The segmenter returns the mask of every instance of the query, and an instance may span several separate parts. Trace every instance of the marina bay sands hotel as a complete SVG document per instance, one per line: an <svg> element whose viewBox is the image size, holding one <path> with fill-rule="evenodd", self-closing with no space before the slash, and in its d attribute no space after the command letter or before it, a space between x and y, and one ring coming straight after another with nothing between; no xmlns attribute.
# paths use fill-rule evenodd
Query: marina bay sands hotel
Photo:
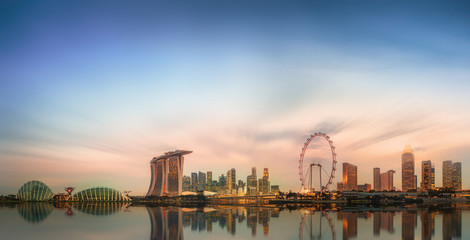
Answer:
<svg viewBox="0 0 470 240"><path fill-rule="evenodd" d="M150 186L148 192L146 196L177 196L182 194L182 183L184 158L183 155L192 153L192 151L180 150L175 150L177 151L167 152L159 157L155 157L150 161L151 167L151 181Z"/></svg>

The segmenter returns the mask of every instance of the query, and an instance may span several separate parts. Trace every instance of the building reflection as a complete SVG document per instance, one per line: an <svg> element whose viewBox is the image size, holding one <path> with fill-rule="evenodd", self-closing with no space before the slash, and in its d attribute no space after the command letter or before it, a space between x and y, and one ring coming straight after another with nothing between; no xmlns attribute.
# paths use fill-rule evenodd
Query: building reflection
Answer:
<svg viewBox="0 0 470 240"><path fill-rule="evenodd" d="M38 223L42 221L48 217L51 213L53 210L53 205L47 202L21 202L17 207L18 212L23 219L31 223Z"/></svg>
<svg viewBox="0 0 470 240"><path fill-rule="evenodd" d="M423 240L430 240L434 234L435 226L435 213L431 211L422 211L420 212L421 226L421 235Z"/></svg>
<svg viewBox="0 0 470 240"><path fill-rule="evenodd" d="M345 240L356 237L357 235L357 228L358 212L346 212L342 211L344 212L338 212L337 215L337 219L342 221L343 235L342 233L343 239L344 240Z"/></svg>
<svg viewBox="0 0 470 240"><path fill-rule="evenodd" d="M385 212L374 212L373 215L373 230L374 236L380 236L380 234L381 230L385 230L389 233L393 233L395 232L394 225L394 220L395 212L387 212L383 211Z"/></svg>
<svg viewBox="0 0 470 240"><path fill-rule="evenodd" d="M403 211L402 214L402 239L405 240L413 240L414 238L414 232L417 225L417 211L411 210L407 210L409 211Z"/></svg>
<svg viewBox="0 0 470 240"><path fill-rule="evenodd" d="M149 214L151 223L151 240L165 240L169 239L182 240L183 238L183 230L182 232L183 224L182 209L177 207L146 207Z"/></svg>
<svg viewBox="0 0 470 240"><path fill-rule="evenodd" d="M461 233L462 229L462 209L446 209L442 211L443 217L442 231L443 235L442 239L445 240L450 240L454 238L460 239L462 235Z"/></svg>
<svg viewBox="0 0 470 240"><path fill-rule="evenodd" d="M196 231L200 232L204 231L211 232L216 225L221 229L226 229L227 234L236 235L237 228L237 224L243 223L246 219L247 226L251 231L253 236L256 236L258 225L262 227L263 231L263 235L268 236L270 219L279 217L279 208L242 207L220 207L214 208L188 208L166 207L146 207L150 216L152 229L151 232L151 239L183 239L182 227L189 227L192 231Z"/></svg>

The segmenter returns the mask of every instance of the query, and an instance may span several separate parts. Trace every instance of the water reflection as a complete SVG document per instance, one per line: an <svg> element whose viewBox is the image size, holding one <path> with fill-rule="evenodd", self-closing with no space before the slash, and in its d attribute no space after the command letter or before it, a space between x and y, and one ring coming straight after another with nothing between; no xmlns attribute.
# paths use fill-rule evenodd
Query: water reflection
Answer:
<svg viewBox="0 0 470 240"><path fill-rule="evenodd" d="M113 214L114 214L126 208L130 205L130 203L122 202L83 202L81 203L72 203L73 208L79 211L84 213L93 215L102 216Z"/></svg>
<svg viewBox="0 0 470 240"><path fill-rule="evenodd" d="M453 238L453 237L460 238L461 238L462 217L462 213L461 209L460 211L453 209L445 209L441 212L443 212L443 222L442 226L443 230L442 229L443 237L442 235L443 240L449 240Z"/></svg>
<svg viewBox="0 0 470 240"><path fill-rule="evenodd" d="M256 237L258 225L261 227L264 235L268 237L270 217L279 218L279 208L239 207L228 207L206 208L188 208L166 207L147 207L151 222L151 239L183 239L182 227L190 227L192 231L203 232L203 231L212 232L214 226L224 229L231 235L236 235L237 229L237 224L241 224L246 220L247 227L251 230L252 235Z"/></svg>
<svg viewBox="0 0 470 240"><path fill-rule="evenodd" d="M53 210L53 205L49 203L45 202L34 203L30 202L23 202L19 204L18 204L17 208L18 212L23 219L31 223L38 223L42 221L50 215Z"/></svg>
<svg viewBox="0 0 470 240"><path fill-rule="evenodd" d="M14 205L22 218L30 223L36 224L48 218L59 218L69 214L74 221L78 221L95 216L105 216L125 211L119 216L125 218L135 216L144 217L142 221L148 222L147 213L150 218L151 228L143 231L150 234L150 239L174 239L179 240L183 239L184 228L192 231L185 231L188 239L196 235L206 235L210 238L223 238L229 235L248 238L259 235L271 238L327 239L377 239L381 237L390 237L406 239L458 239L465 235L462 231L462 221L469 218L468 206L458 207L449 205L441 206L393 206L376 208L370 207L347 207L323 208L315 207L307 208L270 206L266 207L214 206L198 208L171 207L155 206L135 206L130 209L139 208L134 211L127 212L129 203L57 203L53 205L49 203L35 203L25 202ZM50 221L44 225L51 224L58 221ZM14 210L9 212L15 214ZM284 232L289 234L284 236Z"/></svg>

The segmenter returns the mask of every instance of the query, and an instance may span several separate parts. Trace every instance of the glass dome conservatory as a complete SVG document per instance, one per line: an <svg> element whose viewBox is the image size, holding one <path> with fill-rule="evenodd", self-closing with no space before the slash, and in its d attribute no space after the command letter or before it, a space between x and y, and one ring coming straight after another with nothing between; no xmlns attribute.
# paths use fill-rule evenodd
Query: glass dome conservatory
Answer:
<svg viewBox="0 0 470 240"><path fill-rule="evenodd" d="M47 201L52 199L53 195L53 193L49 187L43 183L39 181L30 181L24 184L19 190L17 195L20 201Z"/></svg>
<svg viewBox="0 0 470 240"><path fill-rule="evenodd" d="M73 195L71 199L73 201L81 201L104 202L117 201L126 202L131 201L130 198L129 198L120 192L116 190L110 188L104 187L94 187L96 188L92 188L81 191Z"/></svg>

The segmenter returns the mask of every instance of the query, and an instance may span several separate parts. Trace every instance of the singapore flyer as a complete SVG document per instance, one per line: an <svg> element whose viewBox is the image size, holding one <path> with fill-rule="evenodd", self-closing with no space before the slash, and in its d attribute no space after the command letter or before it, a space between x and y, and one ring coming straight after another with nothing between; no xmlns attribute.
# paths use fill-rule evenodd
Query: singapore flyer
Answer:
<svg viewBox="0 0 470 240"><path fill-rule="evenodd" d="M310 136L305 143L300 154L299 165L299 172L301 184L301 190L304 192L308 192L312 193L316 191L319 192L326 192L332 184L335 176L337 162L335 148L332 141L328 135L319 132Z"/></svg>

